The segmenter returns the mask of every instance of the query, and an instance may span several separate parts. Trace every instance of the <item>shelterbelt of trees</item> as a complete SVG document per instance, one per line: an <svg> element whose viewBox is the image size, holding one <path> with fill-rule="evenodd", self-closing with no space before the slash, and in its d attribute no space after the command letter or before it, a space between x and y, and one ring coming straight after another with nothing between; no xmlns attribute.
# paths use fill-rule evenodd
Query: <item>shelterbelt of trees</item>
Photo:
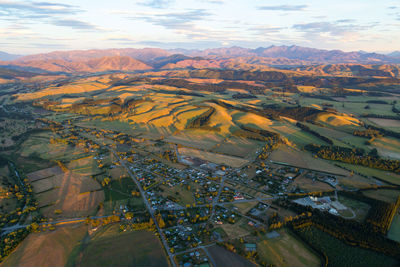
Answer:
<svg viewBox="0 0 400 267"><path fill-rule="evenodd" d="M8 165L10 176L15 182L14 184L6 182L8 192L17 199L17 203L14 210L7 213L0 213L0 228L14 225L25 220L32 212L37 211L38 203L33 193L32 186L21 171L16 168L14 163L3 157L0 157L0 166ZM29 227L18 229L7 234L0 235L0 262L2 262L18 245L29 233L32 229ZM32 217L32 221L35 223L40 221L43 217L41 215ZM21 177L16 176L18 172Z"/></svg>
<svg viewBox="0 0 400 267"><path fill-rule="evenodd" d="M364 130L357 130L353 132L353 134L354 136L358 136L368 138L378 138L383 136L383 135L380 131L373 129L368 129Z"/></svg>
<svg viewBox="0 0 400 267"><path fill-rule="evenodd" d="M187 123L186 127L187 129L192 128L198 128L202 127L207 126L208 122L209 122L211 117L215 112L216 111L215 108L211 107L209 107L209 109L203 113L194 118L190 121Z"/></svg>
<svg viewBox="0 0 400 267"><path fill-rule="evenodd" d="M397 211L400 206L400 196L395 203L390 203L376 199L370 198L366 196L359 192L353 193L355 192L342 191L338 194L369 204L371 207L366 218L366 222L371 225L372 229L376 232L386 235Z"/></svg>
<svg viewBox="0 0 400 267"><path fill-rule="evenodd" d="M398 132L393 131L383 128L371 125L366 125L364 126L368 129L371 129L379 131L382 135L389 136L400 139L400 133Z"/></svg>
<svg viewBox="0 0 400 267"><path fill-rule="evenodd" d="M400 161L398 160L383 159L376 155L376 150L373 150L373 152L368 154L364 150L359 148L355 149L337 146L324 146L313 144L307 144L304 148L309 151L313 153L320 158L332 160L339 161L352 164L365 166L368 167L387 171L391 171L396 173L400 173Z"/></svg>
<svg viewBox="0 0 400 267"><path fill-rule="evenodd" d="M279 143L281 138L280 139L280 134L261 129L256 128L243 125L237 125L241 128L234 132L234 135L247 138L250 139L256 140L263 141L267 142L272 147L273 147Z"/></svg>
<svg viewBox="0 0 400 267"><path fill-rule="evenodd" d="M292 210L298 213L311 212L313 216L307 217L301 217L287 225L294 230L304 227L312 225L334 237L352 246L357 246L379 252L400 260L400 243L391 240L386 237L387 230L393 220L393 216L399 207L400 203L400 197L395 204L392 204L369 198L360 193L348 192L339 192L339 194L343 194L347 197L362 201L372 206L364 222L360 222L350 219L345 219L341 217L333 215L326 211L322 211L309 207L305 207L287 199L277 200L277 204Z"/></svg>

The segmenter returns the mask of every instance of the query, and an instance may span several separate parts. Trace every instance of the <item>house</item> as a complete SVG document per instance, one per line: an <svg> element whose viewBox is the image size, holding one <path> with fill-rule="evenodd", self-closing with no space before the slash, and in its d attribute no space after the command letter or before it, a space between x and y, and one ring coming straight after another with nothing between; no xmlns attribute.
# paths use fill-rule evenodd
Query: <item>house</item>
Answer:
<svg viewBox="0 0 400 267"><path fill-rule="evenodd" d="M245 251L249 251L252 252L257 250L257 245L254 243L248 243L244 244L245 246Z"/></svg>
<svg viewBox="0 0 400 267"><path fill-rule="evenodd" d="M242 200L245 198L243 196L239 195L235 195L234 198L234 200Z"/></svg>
<svg viewBox="0 0 400 267"><path fill-rule="evenodd" d="M338 211L336 210L337 209L331 208L329 209L329 213L330 213L334 215L338 215Z"/></svg>

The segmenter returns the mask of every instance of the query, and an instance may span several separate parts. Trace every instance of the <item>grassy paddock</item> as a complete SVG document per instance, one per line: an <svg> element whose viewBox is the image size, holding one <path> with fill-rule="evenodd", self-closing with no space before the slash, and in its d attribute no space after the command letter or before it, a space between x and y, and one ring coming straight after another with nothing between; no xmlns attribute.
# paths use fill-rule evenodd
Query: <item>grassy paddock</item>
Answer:
<svg viewBox="0 0 400 267"><path fill-rule="evenodd" d="M348 163L336 162L337 165L345 167L347 169L353 170L358 173L368 176L373 177L375 177L384 181L398 185L400 185L400 175L390 172L380 170L362 166L349 164Z"/></svg>
<svg viewBox="0 0 400 267"><path fill-rule="evenodd" d="M266 262L273 264L275 266L320 266L321 262L319 256L312 252L308 246L300 241L289 233L287 229L283 229L279 231L280 236L275 238L270 239L264 238L259 242L257 244L257 250L261 259Z"/></svg>
<svg viewBox="0 0 400 267"><path fill-rule="evenodd" d="M400 242L400 215L398 212L395 216L388 233L388 238L389 238L398 242Z"/></svg>
<svg viewBox="0 0 400 267"><path fill-rule="evenodd" d="M72 266L137 266L160 267L168 266L168 262L164 251L158 238L151 232L143 231L123 232L119 232L119 225L111 225L95 235L83 249L75 260L75 264Z"/></svg>

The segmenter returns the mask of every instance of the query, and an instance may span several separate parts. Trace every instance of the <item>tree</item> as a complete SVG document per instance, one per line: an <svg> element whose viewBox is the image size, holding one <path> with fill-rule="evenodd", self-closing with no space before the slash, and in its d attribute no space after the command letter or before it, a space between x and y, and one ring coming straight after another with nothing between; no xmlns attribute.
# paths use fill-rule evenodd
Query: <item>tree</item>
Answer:
<svg viewBox="0 0 400 267"><path fill-rule="evenodd" d="M377 156L378 154L377 150L378 149L374 148L369 152L369 155L373 156Z"/></svg>
<svg viewBox="0 0 400 267"><path fill-rule="evenodd" d="M62 213L62 210L60 209L56 209L55 211L54 209L54 214L58 215Z"/></svg>
<svg viewBox="0 0 400 267"><path fill-rule="evenodd" d="M33 233L34 232L38 231L39 227L39 225L35 222L34 222L30 224L30 229Z"/></svg>
<svg viewBox="0 0 400 267"><path fill-rule="evenodd" d="M134 215L133 212L128 212L125 214L125 218L128 220L129 220L133 219Z"/></svg>
<svg viewBox="0 0 400 267"><path fill-rule="evenodd" d="M157 214L156 217L156 219L160 228L164 228L165 227L165 223L161 215L162 214Z"/></svg>

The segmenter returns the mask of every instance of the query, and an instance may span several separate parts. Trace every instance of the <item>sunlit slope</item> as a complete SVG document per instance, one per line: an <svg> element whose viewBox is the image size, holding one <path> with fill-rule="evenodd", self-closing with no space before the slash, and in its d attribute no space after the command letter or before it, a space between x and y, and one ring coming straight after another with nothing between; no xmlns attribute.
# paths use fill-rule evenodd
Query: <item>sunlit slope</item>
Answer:
<svg viewBox="0 0 400 267"><path fill-rule="evenodd" d="M173 142L202 147L203 145L212 150L229 150L230 143L244 144L248 141L255 142L262 142L262 137L244 133L246 127L277 133L295 145L303 146L311 142L324 145L324 142L303 131L297 126L297 122L313 122L326 127L359 127L360 121L349 114L326 110L322 105L301 106L283 104L275 94L273 90L265 89L260 89L261 83L254 81L229 81L212 77L215 73L209 70L196 70L196 75L204 75L209 78L169 78L176 75L185 77L190 73L186 70L176 71L162 72L144 75L118 74L107 74L83 78L78 78L56 84L40 90L15 95L17 101L33 101L35 105L53 111L90 116L90 120L111 124L118 122L125 123L125 127L145 133L164 137ZM208 140L206 146L203 140ZM197 136L195 141L192 136Z"/></svg>

